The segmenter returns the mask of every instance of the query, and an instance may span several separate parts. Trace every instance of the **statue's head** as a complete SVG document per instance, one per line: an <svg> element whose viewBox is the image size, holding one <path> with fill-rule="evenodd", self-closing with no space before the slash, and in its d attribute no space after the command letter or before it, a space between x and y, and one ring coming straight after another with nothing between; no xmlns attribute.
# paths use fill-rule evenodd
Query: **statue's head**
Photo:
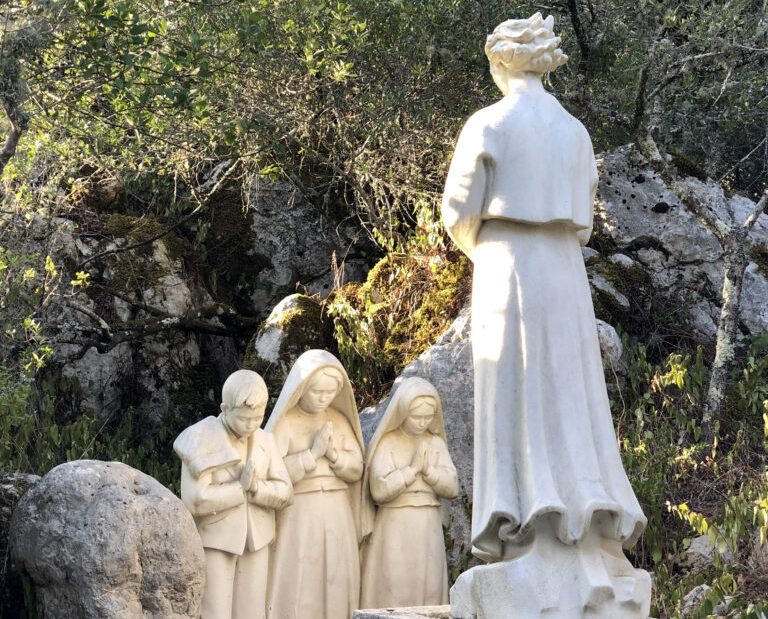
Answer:
<svg viewBox="0 0 768 619"><path fill-rule="evenodd" d="M227 427L238 436L245 437L249 436L260 427L264 417L268 398L267 386L261 376L255 372L248 370L238 370L229 376L223 385L221 408Z"/></svg>
<svg viewBox="0 0 768 619"><path fill-rule="evenodd" d="M305 412L311 414L321 414L328 408L339 393L343 386L343 379L338 370L331 366L327 366L317 370L309 379L299 400L299 406Z"/></svg>
<svg viewBox="0 0 768 619"><path fill-rule="evenodd" d="M408 408L404 412L401 427L408 434L412 436L417 436L422 434L427 431L435 418L437 411L437 403L434 397L427 395L419 395L411 400L402 402L402 405Z"/></svg>
<svg viewBox="0 0 768 619"><path fill-rule="evenodd" d="M505 95L506 81L510 75L530 73L541 74L549 73L565 63L568 58L558 47L561 39L553 33L554 17L548 16L545 20L539 12L527 19L512 19L499 24L487 38L485 52L489 60L492 74L496 83Z"/></svg>

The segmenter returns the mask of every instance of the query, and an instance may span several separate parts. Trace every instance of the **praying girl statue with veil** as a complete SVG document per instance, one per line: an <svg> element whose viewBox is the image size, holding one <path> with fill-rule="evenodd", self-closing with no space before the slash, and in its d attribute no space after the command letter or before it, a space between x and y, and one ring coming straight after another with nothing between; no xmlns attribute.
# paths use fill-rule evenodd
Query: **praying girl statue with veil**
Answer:
<svg viewBox="0 0 768 619"><path fill-rule="evenodd" d="M591 233L593 204L598 177L591 141L586 129L543 88L542 77L567 61L553 32L554 19L536 14L528 19L505 21L488 37L485 49L494 81L504 95L500 101L471 115L460 134L447 178L442 208L445 227L456 244L474 263L472 302L472 348L474 361L474 478L472 512L472 552L487 563L463 573L450 593L454 617L508 618L559 617L641 618L649 615L650 579L646 572L633 568L622 549L634 546L647 523L622 465L607 396L590 290L581 252Z"/></svg>
<svg viewBox="0 0 768 619"><path fill-rule="evenodd" d="M364 444L352 387L346 372L337 358L327 351L315 349L302 353L291 369L266 427L273 436L294 488L293 503L280 512L277 518L277 533L272 555L267 601L267 619L348 619L359 606L360 584L359 544L362 536L361 511Z"/></svg>

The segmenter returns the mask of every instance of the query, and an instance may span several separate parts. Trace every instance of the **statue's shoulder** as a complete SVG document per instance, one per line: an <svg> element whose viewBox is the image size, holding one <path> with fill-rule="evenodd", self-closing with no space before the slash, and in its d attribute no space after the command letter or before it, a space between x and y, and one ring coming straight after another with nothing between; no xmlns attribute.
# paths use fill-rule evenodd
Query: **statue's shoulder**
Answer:
<svg viewBox="0 0 768 619"><path fill-rule="evenodd" d="M223 427L219 418L213 416L209 416L184 429L179 435L174 442L174 448L178 453L180 449L192 445L196 445L211 435L212 433L217 434Z"/></svg>
<svg viewBox="0 0 768 619"><path fill-rule="evenodd" d="M272 433L268 432L263 429L259 428L252 435L254 443L268 450L276 445L275 437Z"/></svg>
<svg viewBox="0 0 768 619"><path fill-rule="evenodd" d="M349 420L342 412L335 408L329 407L326 411L327 420L335 424L340 424L351 428L351 424Z"/></svg>

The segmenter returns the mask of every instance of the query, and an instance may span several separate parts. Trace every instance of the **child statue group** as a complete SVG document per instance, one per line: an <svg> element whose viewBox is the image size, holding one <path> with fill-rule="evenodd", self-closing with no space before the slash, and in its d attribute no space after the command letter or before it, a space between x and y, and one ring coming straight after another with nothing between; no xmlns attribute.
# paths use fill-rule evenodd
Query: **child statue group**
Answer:
<svg viewBox="0 0 768 619"><path fill-rule="evenodd" d="M208 417L184 430L173 445L182 462L181 494L198 527L206 558L206 583L203 596L202 619L348 619L356 608L447 604L448 580L442 529L442 500L455 497L458 491L457 474L447 449L440 399L433 385L417 377L404 380L396 390L366 453L351 384L339 360L324 350L310 350L299 357L287 378L265 430L260 429L268 398L266 384L256 372L239 369L224 382L220 416Z"/></svg>

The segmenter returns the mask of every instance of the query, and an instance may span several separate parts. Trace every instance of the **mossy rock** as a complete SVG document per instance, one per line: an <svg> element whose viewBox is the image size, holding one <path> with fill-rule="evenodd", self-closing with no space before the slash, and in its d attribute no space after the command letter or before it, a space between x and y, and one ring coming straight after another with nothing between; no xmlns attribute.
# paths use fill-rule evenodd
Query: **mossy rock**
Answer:
<svg viewBox="0 0 768 619"><path fill-rule="evenodd" d="M155 218L149 216L139 217L118 213L111 213L108 218L105 225L105 231L116 239L126 239L133 243L147 242L161 235L159 242L163 243L168 253L169 258L174 261L182 258L191 251L190 244L173 232L166 232L168 227ZM152 247L151 242L143 253L150 253Z"/></svg>
<svg viewBox="0 0 768 619"><path fill-rule="evenodd" d="M764 278L768 279L768 246L764 245L754 245L750 250L748 255L749 255L750 260L756 264L760 273Z"/></svg>
<svg viewBox="0 0 768 619"><path fill-rule="evenodd" d="M243 206L242 189L238 184L219 191L212 199L208 211L210 228L203 242L208 275L217 298L231 305L240 313L252 314L252 303L250 296L254 281L259 272L272 265L269 257L254 253L255 235L251 227L251 216Z"/></svg>
<svg viewBox="0 0 768 619"><path fill-rule="evenodd" d="M418 256L391 253L378 262L371 270L364 285L351 284L335 292L325 305L334 319L335 335L341 358L354 384L362 406L375 403L402 369L431 346L448 327L468 299L471 287L471 262L463 255L452 253L446 255Z"/></svg>
<svg viewBox="0 0 768 619"><path fill-rule="evenodd" d="M323 314L321 304L313 298L299 294L294 294L282 300L273 310L269 317L248 344L243 364L244 368L260 373L268 385L271 403L275 401L291 367L297 358L305 351L311 349L334 349L330 322L326 320Z"/></svg>

